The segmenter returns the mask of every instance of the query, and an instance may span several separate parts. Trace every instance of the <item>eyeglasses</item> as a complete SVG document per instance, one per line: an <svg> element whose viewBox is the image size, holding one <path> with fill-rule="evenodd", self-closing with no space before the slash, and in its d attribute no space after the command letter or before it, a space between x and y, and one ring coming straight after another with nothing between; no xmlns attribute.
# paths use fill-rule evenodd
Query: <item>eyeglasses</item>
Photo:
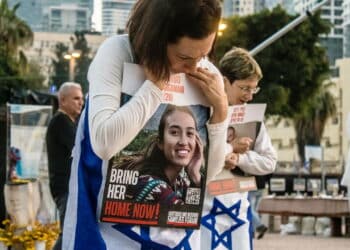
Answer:
<svg viewBox="0 0 350 250"><path fill-rule="evenodd" d="M260 87L252 88L251 88L247 86L238 86L237 84L237 87L241 89L243 92L251 94L256 94L260 91Z"/></svg>

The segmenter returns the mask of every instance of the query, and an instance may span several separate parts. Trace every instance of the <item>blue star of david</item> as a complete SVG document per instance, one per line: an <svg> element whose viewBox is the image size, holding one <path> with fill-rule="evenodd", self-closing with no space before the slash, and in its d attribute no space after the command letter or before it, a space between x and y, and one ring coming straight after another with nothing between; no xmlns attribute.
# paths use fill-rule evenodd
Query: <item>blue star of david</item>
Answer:
<svg viewBox="0 0 350 250"><path fill-rule="evenodd" d="M213 206L209 214L203 217L200 223L211 231L212 235L211 249L215 249L220 243L228 249L231 249L232 243L232 232L234 231L246 222L238 218L241 204L241 201L239 201L232 206L231 207L227 207L214 197ZM228 215L234 222L232 226L221 234L216 230L216 216L220 215Z"/></svg>
<svg viewBox="0 0 350 250"><path fill-rule="evenodd" d="M118 224L120 225L114 225L113 228L127 236L131 239L140 243L141 245L141 250L184 250L191 249L189 241L189 239L193 232L193 230L187 229L185 231L186 233L184 237L179 243L178 245L173 248L171 248L162 244L152 241L149 234L150 232L150 228L145 226L140 226L140 234L139 234L131 229L135 226L131 225L124 225Z"/></svg>

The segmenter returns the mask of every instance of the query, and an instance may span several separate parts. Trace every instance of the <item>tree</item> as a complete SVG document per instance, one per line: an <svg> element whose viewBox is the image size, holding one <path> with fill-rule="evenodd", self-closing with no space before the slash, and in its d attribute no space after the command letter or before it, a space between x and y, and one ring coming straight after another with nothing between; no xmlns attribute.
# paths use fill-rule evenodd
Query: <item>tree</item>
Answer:
<svg viewBox="0 0 350 250"><path fill-rule="evenodd" d="M18 46L31 45L33 41L33 33L29 26L22 20L16 16L16 12L20 4L16 4L11 10L8 5L7 0L0 1L0 31L1 51L3 56L10 57L18 53Z"/></svg>
<svg viewBox="0 0 350 250"><path fill-rule="evenodd" d="M328 33L331 25L320 18L320 11L312 16L265 49L254 57L260 65L264 74L263 78L259 84L263 90L255 97L254 102L263 102L267 103L267 115L278 115L285 118L289 118L293 120L295 125L300 156L301 160L303 157L303 144L312 142L306 136L312 126L303 123L311 123L315 126L323 127L327 118L319 116L318 104L322 102L321 97L329 98L329 103L332 96L323 89L323 83L325 79L329 78L329 66L325 49L319 45L319 35ZM243 17L232 17L224 20L227 24L227 28L222 36L218 38L217 44L215 49L218 60L229 50L234 46L239 46L251 50L266 39L297 17L289 15L280 7L276 7L272 11L266 10L256 14ZM313 135L311 137L319 143L323 132L323 128ZM310 114L314 115L311 120L307 121ZM326 112L328 117L333 112Z"/></svg>
<svg viewBox="0 0 350 250"><path fill-rule="evenodd" d="M80 57L76 59L74 71L74 81L81 84L84 92L87 92L88 87L87 76L88 68L92 60L90 56L90 49L86 40L85 36L85 32L76 31L70 39L71 44L72 44L71 48L62 43L57 43L55 50L55 57L52 61L53 63L54 73L51 80L53 84L54 84L58 87L63 83L69 80L69 61L65 60L63 56L73 51L80 51Z"/></svg>
<svg viewBox="0 0 350 250"><path fill-rule="evenodd" d="M320 145L322 136L324 131L327 120L335 115L337 111L335 98L333 96L327 89L332 85L328 84L322 86L321 90L311 99L308 99L309 103L304 113L296 115L294 118L294 126L296 133L296 140L298 147L298 153L300 157L302 162L305 162L305 156L304 149L305 145Z"/></svg>
<svg viewBox="0 0 350 250"><path fill-rule="evenodd" d="M275 42L255 56L263 71L264 77L259 84L263 90L255 97L255 102L268 102L267 110L267 114L272 114L281 115L284 117L292 118L296 113L301 113L308 98L316 94L322 84L322 81L329 72L329 66L324 48L320 46L316 46L319 40L319 35L329 32L329 24L325 23L320 17L319 13L317 13ZM256 14L243 17L232 17L226 20L228 27L222 36L218 38L217 45L215 50L218 60L233 46L243 47L250 50L283 27L295 18L295 16L289 16L282 8L278 7L271 11L265 10Z"/></svg>
<svg viewBox="0 0 350 250"><path fill-rule="evenodd" d="M43 79L37 71L34 76L32 73L33 66L28 62L26 57L22 50L25 47L32 44L33 40L33 33L27 24L16 16L16 12L20 4L16 4L11 10L8 5L7 0L0 1L0 104L10 101L14 93L22 92L26 89L34 87L39 87L42 85Z"/></svg>
<svg viewBox="0 0 350 250"><path fill-rule="evenodd" d="M87 92L88 88L87 74L89 66L92 60L90 56L91 49L88 46L87 39L86 41L85 34L86 32L81 31L83 32L76 31L75 34L75 38L73 39L74 45L74 50L76 50L80 51L80 56L77 60L77 63L75 73L75 81L81 84L84 91L85 92Z"/></svg>
<svg viewBox="0 0 350 250"><path fill-rule="evenodd" d="M55 46L55 58L52 59L53 72L54 72L51 78L50 83L56 85L58 89L63 83L69 80L69 63L65 58L64 60L64 55L68 53L69 49L70 48L63 43L57 43Z"/></svg>

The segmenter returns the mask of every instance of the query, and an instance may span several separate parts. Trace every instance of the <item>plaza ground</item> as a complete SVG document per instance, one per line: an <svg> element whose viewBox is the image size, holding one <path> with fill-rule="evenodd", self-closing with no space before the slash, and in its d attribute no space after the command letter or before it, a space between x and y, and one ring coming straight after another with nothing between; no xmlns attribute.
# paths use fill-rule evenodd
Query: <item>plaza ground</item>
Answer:
<svg viewBox="0 0 350 250"><path fill-rule="evenodd" d="M331 250L350 250L350 237L329 237L315 236L293 235L282 235L278 233L266 233L263 239L258 240L254 240L254 250Z"/></svg>

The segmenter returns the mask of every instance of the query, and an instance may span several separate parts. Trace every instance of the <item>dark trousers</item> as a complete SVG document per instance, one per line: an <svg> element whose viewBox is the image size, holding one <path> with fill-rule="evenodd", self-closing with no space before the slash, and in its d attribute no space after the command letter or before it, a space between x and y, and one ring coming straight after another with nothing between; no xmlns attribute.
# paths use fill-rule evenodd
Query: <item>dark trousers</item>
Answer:
<svg viewBox="0 0 350 250"><path fill-rule="evenodd" d="M66 211L67 195L62 195L54 198L55 203L59 213L59 217L60 223L61 233L60 233L56 242L52 250L62 250L62 233L64 221L65 213Z"/></svg>

